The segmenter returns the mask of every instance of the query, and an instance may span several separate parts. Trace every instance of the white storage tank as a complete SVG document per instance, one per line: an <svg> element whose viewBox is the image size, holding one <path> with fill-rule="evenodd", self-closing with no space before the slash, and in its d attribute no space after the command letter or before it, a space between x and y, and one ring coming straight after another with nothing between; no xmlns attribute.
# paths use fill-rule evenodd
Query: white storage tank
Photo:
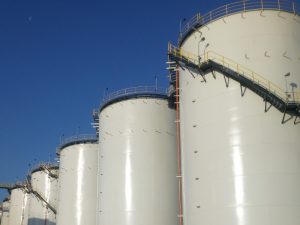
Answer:
<svg viewBox="0 0 300 225"><path fill-rule="evenodd" d="M175 129L175 113L174 109L170 108L167 97L164 91L151 87L140 87L136 88L130 88L107 95L100 109L99 121L100 137L99 141L100 147L99 159L98 200L98 225L174 225L178 224L178 209L177 198L178 194L176 173L177 171Z"/></svg>
<svg viewBox="0 0 300 225"><path fill-rule="evenodd" d="M9 211L9 225L27 225L28 209L28 198L29 194L28 194L25 186L21 185L16 185L16 187L15 188L11 190L10 200Z"/></svg>
<svg viewBox="0 0 300 225"><path fill-rule="evenodd" d="M64 143L59 147L58 152L60 160L59 177L60 177L59 182L60 189L59 196L59 202L57 214L57 225L95 225L96 223L97 184L98 148L98 139L93 135L79 135L64 140Z"/></svg>
<svg viewBox="0 0 300 225"><path fill-rule="evenodd" d="M9 214L10 200L7 198L3 200L2 211L1 225L9 225Z"/></svg>
<svg viewBox="0 0 300 225"><path fill-rule="evenodd" d="M185 225L288 225L300 224L300 129L299 118L286 114L282 124L284 112L280 111L275 104L270 108L270 101L265 105L264 98L252 91L240 86L240 82L222 75L228 68L238 73L239 78L253 73L255 87L265 87L264 93L267 97L272 92L273 96L286 93L287 102L299 103L295 93L300 87L300 18L297 14L295 5L288 1L266 1L242 1L221 7L203 16L198 15L186 23L181 42L181 51L176 53L195 59L188 62L178 58L179 65L179 96L183 186L183 217ZM213 61L220 64L219 71L212 67L214 74L205 70L205 66L210 67ZM203 78L197 71L196 65L201 66L201 73L206 74Z"/></svg>
<svg viewBox="0 0 300 225"><path fill-rule="evenodd" d="M31 190L29 208L28 225L55 225L56 221L56 213L58 193L58 166L56 165L46 163L42 163L35 168L31 173Z"/></svg>

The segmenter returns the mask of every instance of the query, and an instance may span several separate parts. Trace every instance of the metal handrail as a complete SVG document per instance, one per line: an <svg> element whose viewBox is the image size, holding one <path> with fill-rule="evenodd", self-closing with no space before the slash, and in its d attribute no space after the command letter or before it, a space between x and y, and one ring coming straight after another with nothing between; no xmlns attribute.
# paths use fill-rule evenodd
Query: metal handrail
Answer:
<svg viewBox="0 0 300 225"><path fill-rule="evenodd" d="M190 53L174 46L169 43L168 51L175 56L197 65L204 63L206 63L210 60L215 62L238 73L239 75L244 77L262 87L267 90L271 93L279 97L287 103L300 103L300 92L287 92L283 90L278 86L252 70L230 59L212 51L207 51L204 55L200 56Z"/></svg>
<svg viewBox="0 0 300 225"><path fill-rule="evenodd" d="M153 86L139 86L135 87L132 87L124 89L119 90L108 94L103 97L102 102L101 104L104 105L112 100L116 99L120 97L136 94L158 94L165 95L167 94L167 90L168 89L159 87Z"/></svg>
<svg viewBox="0 0 300 225"><path fill-rule="evenodd" d="M76 135L64 138L61 141L60 146L63 146L67 144L75 142L86 141L90 140L92 141L97 140L97 136L94 134L80 134Z"/></svg>
<svg viewBox="0 0 300 225"><path fill-rule="evenodd" d="M295 15L299 15L300 9L298 5L294 1L286 0L255 0L257 1L249 0L245 0L241 1L235 2L219 7L207 13L202 16L199 13L194 16L187 22L185 24L180 32L179 42L180 44L185 37L190 31L195 29L195 27L206 25L211 22L224 17L241 12L245 12L261 10L261 11L266 10L273 10L293 13Z"/></svg>

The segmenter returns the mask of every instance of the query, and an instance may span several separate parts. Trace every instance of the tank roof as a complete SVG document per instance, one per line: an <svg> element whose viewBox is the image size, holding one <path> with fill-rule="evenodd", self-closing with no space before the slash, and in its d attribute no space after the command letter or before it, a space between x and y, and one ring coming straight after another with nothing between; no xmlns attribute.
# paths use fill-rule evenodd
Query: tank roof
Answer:
<svg viewBox="0 0 300 225"><path fill-rule="evenodd" d="M154 86L139 86L137 87L133 87L119 90L106 95L103 99L101 103L100 110L99 109L100 112L105 108L110 105L117 102L130 99L147 97L149 98L168 99L167 93L167 89L163 88L159 88Z"/></svg>
<svg viewBox="0 0 300 225"><path fill-rule="evenodd" d="M9 197L5 197L2 202L7 202L11 199Z"/></svg>
<svg viewBox="0 0 300 225"><path fill-rule="evenodd" d="M94 134L79 134L81 135L76 135L69 137L66 138L62 140L60 145L57 149L57 152L59 152L65 148L69 146L80 144L88 143L93 144L99 143L98 142L98 137Z"/></svg>
<svg viewBox="0 0 300 225"><path fill-rule="evenodd" d="M213 10L203 15L197 14L189 20L185 22L185 23L180 32L179 40L178 42L180 47L184 43L185 39L198 28L206 25L214 21L224 17L243 12L256 11L269 10L286 12L295 14L299 16L300 10L299 6L295 4L295 2L287 0L288 1L268 0L249 0L247 1L239 1L224 5Z"/></svg>
<svg viewBox="0 0 300 225"><path fill-rule="evenodd" d="M37 171L50 170L54 170L59 168L57 164L53 163L40 163L34 167L31 172L32 173L39 172Z"/></svg>

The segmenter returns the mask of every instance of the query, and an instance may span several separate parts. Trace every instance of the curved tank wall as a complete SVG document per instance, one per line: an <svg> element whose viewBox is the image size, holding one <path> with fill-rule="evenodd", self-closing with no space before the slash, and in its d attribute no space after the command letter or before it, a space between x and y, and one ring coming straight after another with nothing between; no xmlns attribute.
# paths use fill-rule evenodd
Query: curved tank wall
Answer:
<svg viewBox="0 0 300 225"><path fill-rule="evenodd" d="M146 97L137 95L127 98L115 99L105 105L101 108L99 117L100 137L99 167L98 192L99 197L98 201L98 225L174 225L178 224L178 219L177 180L176 176L177 170L175 131L175 110L168 108L168 101L163 98L155 97L155 95Z"/></svg>
<svg viewBox="0 0 300 225"><path fill-rule="evenodd" d="M29 194L26 192L24 188L19 188L19 187L12 190L11 191L9 217L9 225L27 225L27 221L26 219L28 216L28 198Z"/></svg>
<svg viewBox="0 0 300 225"><path fill-rule="evenodd" d="M34 192L30 194L29 212L28 219L28 225L54 225L56 222L56 217L55 212L53 212L52 208L57 209L58 187L58 177L57 179L58 171L58 167L54 166L44 165L32 171L31 176L31 187ZM47 203L43 202L46 201Z"/></svg>
<svg viewBox="0 0 300 225"><path fill-rule="evenodd" d="M97 187L98 149L98 141L94 139L89 140L83 140L80 142L76 142L60 149L60 156L59 183L60 187L59 198L59 204L57 214L57 225L79 225L96 224Z"/></svg>
<svg viewBox="0 0 300 225"><path fill-rule="evenodd" d="M211 74L206 75L207 82L203 82L200 76L193 77L188 70L179 69L180 91L180 123L183 179L184 223L190 225L242 225L246 224L265 225L297 225L300 220L300 125L293 125L293 119L281 125L283 114L274 107L270 108L268 112L264 112L265 107L263 99L248 89L242 98L239 83L233 80L228 81L230 87L226 88L223 75L217 73L215 80ZM201 27L189 35L182 44L181 48L197 55L202 54L206 51L214 51L239 63L260 74L280 87L285 91L287 83L288 92L292 90L289 83L294 82L300 87L300 16L285 12L271 11L263 11L242 12L226 16ZM285 76L289 71L291 76Z"/></svg>
<svg viewBox="0 0 300 225"><path fill-rule="evenodd" d="M9 212L10 202L7 198L7 200L3 201L2 216L1 221L1 225L9 225Z"/></svg>

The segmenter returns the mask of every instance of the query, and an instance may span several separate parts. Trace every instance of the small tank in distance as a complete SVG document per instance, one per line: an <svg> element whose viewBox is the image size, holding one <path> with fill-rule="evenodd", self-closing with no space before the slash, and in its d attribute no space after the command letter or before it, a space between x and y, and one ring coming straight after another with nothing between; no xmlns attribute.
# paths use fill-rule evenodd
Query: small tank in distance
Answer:
<svg viewBox="0 0 300 225"><path fill-rule="evenodd" d="M98 138L94 135L86 135L78 135L64 139L58 150L60 164L59 171L59 185L60 189L59 194L59 200L57 214L57 225L67 225L74 224L79 225L96 224L97 185L98 151L99 151Z"/></svg>
<svg viewBox="0 0 300 225"><path fill-rule="evenodd" d="M9 225L9 214L10 204L10 200L9 198L5 198L3 201L2 206L2 215L1 222L0 224L3 225Z"/></svg>
<svg viewBox="0 0 300 225"><path fill-rule="evenodd" d="M56 223L56 212L58 197L58 165L49 163L41 163L35 167L31 172L30 179L30 184L28 187L30 193L30 197L28 215L28 225L42 225L46 224L53 225Z"/></svg>
<svg viewBox="0 0 300 225"><path fill-rule="evenodd" d="M16 184L14 188L10 190L11 194L10 193L9 213L8 225L27 225L28 211L29 204L28 203L29 196L27 187L25 183Z"/></svg>

